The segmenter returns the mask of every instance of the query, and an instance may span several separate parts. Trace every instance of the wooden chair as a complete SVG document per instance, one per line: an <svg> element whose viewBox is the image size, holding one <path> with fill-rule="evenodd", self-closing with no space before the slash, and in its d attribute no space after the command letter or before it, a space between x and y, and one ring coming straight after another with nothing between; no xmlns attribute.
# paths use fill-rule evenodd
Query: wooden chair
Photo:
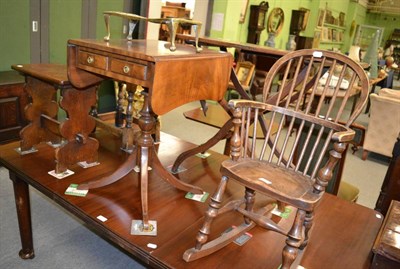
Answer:
<svg viewBox="0 0 400 269"><path fill-rule="evenodd" d="M198 234L195 247L186 251L182 257L187 261L192 261L210 254L222 248L249 230L256 225L287 236L286 243L282 255L282 268L289 268L296 258L298 251L307 245L315 208L320 200L331 177L334 168L346 148L346 143L352 140L354 133L349 127L360 113L367 100L369 83L364 71L358 64L346 56L328 51L301 50L289 53L278 60L270 70L266 77L262 102L247 100L230 100L229 105L234 111L234 132L231 141L231 158L222 163L221 168L222 179L210 202L203 224ZM220 236L211 241L207 242L211 232L211 224L216 217L230 211L236 211L244 216L244 222L227 232L217 231ZM229 201L222 208L222 202L229 179L233 179L243 186L245 190L244 198ZM349 86L343 97L336 98L346 80L351 87L359 89L360 95L353 112L349 114L345 109L350 93ZM271 211L274 207L271 201L277 205L277 209L281 211L286 207L292 209L292 215L287 219L272 217ZM258 126L267 125L264 138L261 142L251 135ZM271 90L271 86L278 76L283 79L277 92ZM271 135L272 124L278 124L278 130L275 135ZM320 79L326 71L329 75L321 86ZM261 202L268 201L266 206L254 198L256 193L260 194ZM325 102L327 91L330 91L330 103ZM262 121L260 125L250 123L255 119ZM308 99L305 106L301 97L307 95ZM322 159L327 153L328 161L323 164ZM299 139L305 136L305 140L299 147ZM305 74L305 79L299 81L298 77ZM221 221L217 227L221 230ZM293 221L287 226L289 220Z"/></svg>

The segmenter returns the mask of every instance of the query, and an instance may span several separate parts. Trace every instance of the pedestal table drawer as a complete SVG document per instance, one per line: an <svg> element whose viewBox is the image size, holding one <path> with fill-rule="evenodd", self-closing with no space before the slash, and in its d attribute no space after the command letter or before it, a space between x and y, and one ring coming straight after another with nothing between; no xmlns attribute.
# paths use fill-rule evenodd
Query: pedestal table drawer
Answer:
<svg viewBox="0 0 400 269"><path fill-rule="evenodd" d="M143 80L146 80L147 67L148 66L137 63L112 59L111 58L110 65L110 71L121 74Z"/></svg>
<svg viewBox="0 0 400 269"><path fill-rule="evenodd" d="M84 51L79 51L79 63L83 65L89 66L105 70L107 69L107 57L105 56L100 55Z"/></svg>

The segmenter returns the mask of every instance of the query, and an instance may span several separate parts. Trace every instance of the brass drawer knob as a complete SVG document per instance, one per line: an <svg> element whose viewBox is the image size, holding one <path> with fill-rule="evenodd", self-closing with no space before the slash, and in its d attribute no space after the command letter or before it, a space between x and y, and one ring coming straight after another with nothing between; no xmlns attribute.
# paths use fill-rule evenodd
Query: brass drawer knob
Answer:
<svg viewBox="0 0 400 269"><path fill-rule="evenodd" d="M92 64L94 62L94 58L92 56L88 56L87 58L87 62L88 64Z"/></svg>
<svg viewBox="0 0 400 269"><path fill-rule="evenodd" d="M129 66L125 65L123 68L123 71L125 74L129 73L130 69Z"/></svg>

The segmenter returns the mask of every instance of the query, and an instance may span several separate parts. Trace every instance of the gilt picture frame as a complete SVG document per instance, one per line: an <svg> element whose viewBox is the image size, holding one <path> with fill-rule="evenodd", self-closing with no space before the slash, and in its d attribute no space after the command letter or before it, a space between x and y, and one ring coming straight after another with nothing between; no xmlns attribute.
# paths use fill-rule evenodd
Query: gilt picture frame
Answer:
<svg viewBox="0 0 400 269"><path fill-rule="evenodd" d="M310 15L310 9L303 8L299 8L299 10L304 12L304 15L303 22L301 27L301 31L305 31L307 26Z"/></svg>
<svg viewBox="0 0 400 269"><path fill-rule="evenodd" d="M245 86L249 86L255 70L255 66L253 63L246 61L242 62L238 62L235 69L236 73L236 74L241 85Z"/></svg>

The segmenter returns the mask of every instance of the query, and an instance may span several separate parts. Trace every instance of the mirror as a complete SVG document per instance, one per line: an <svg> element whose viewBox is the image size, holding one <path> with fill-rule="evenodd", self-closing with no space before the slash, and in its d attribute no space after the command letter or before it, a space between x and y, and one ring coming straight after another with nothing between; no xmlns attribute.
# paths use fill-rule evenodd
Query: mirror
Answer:
<svg viewBox="0 0 400 269"><path fill-rule="evenodd" d="M280 32L283 26L284 20L284 13L282 9L280 8L274 8L271 12L268 18L268 32L271 33L275 33L275 36L277 36Z"/></svg>

